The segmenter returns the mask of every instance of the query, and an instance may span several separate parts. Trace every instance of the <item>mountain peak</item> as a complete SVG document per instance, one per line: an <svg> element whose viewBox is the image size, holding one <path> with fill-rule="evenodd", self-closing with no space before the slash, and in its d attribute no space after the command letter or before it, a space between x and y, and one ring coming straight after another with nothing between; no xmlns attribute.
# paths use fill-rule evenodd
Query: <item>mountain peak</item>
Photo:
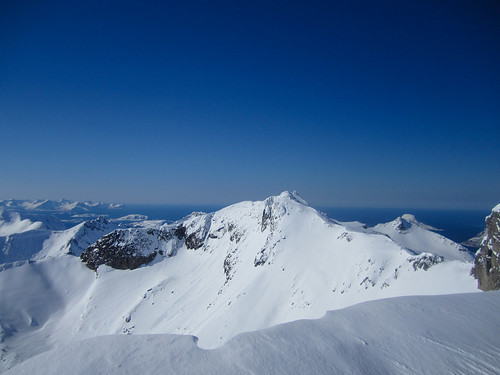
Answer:
<svg viewBox="0 0 500 375"><path fill-rule="evenodd" d="M297 202L303 205L308 206L308 204L295 190L291 192L289 191L284 191L278 195L276 196L272 196L266 199L265 201L275 201L273 202L280 201L285 201L289 200Z"/></svg>
<svg viewBox="0 0 500 375"><path fill-rule="evenodd" d="M423 223L418 220L413 214L404 214L392 221L394 228L400 231L404 231L408 230L412 228L412 226L417 226L430 231L440 231L440 229L434 227Z"/></svg>
<svg viewBox="0 0 500 375"><path fill-rule="evenodd" d="M372 229L389 237L404 248L414 253L418 254L430 252L437 256L443 257L449 260L459 260L469 262L472 260L472 256L465 247L446 238L435 232L440 230L417 220L413 214L405 214L390 222L376 225Z"/></svg>
<svg viewBox="0 0 500 375"><path fill-rule="evenodd" d="M414 215L412 214L404 214L400 217L403 219L407 221L412 222L418 223L418 221Z"/></svg>

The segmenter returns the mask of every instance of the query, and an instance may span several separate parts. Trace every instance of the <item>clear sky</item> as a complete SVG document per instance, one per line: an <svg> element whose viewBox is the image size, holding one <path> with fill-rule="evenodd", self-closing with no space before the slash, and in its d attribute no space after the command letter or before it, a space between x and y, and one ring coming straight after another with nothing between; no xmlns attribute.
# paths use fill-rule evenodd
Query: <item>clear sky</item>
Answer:
<svg viewBox="0 0 500 375"><path fill-rule="evenodd" d="M0 198L61 198L136 203L178 203L223 204L264 197L293 189L314 205L429 207L490 207L500 201L500 7L498 0L444 1L214 1L3 1L0 6Z"/></svg>

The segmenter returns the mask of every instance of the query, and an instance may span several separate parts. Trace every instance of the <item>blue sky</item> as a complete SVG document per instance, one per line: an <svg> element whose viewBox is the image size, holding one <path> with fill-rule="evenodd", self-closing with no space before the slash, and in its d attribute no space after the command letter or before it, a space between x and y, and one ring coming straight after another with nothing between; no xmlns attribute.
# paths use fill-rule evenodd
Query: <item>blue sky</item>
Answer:
<svg viewBox="0 0 500 375"><path fill-rule="evenodd" d="M499 125L500 115L500 4L493 1L418 1L254 2L212 1L162 2L113 1L107 2L3 2L0 11L0 198L60 198L138 203L226 204L249 199L261 199L285 190L296 190L314 205L488 208L500 201Z"/></svg>

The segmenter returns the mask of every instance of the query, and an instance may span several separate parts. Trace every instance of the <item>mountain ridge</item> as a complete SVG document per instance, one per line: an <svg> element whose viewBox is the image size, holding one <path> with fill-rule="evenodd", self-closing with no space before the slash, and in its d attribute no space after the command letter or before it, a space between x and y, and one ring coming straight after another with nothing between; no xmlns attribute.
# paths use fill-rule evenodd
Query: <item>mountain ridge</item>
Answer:
<svg viewBox="0 0 500 375"><path fill-rule="evenodd" d="M0 206L10 210L30 211L51 212L67 212L84 213L94 209L113 209L122 208L124 204L109 203L105 203L86 201L82 202L64 199L57 200L41 199L33 200L11 199L6 200L0 200Z"/></svg>

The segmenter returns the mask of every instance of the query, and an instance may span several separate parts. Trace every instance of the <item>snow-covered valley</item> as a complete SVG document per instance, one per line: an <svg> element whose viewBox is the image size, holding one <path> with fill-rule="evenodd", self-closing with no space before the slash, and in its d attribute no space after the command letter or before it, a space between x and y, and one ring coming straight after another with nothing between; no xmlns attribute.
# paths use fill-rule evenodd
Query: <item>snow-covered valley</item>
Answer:
<svg viewBox="0 0 500 375"><path fill-rule="evenodd" d="M391 297L452 294L479 292L476 281L470 274L474 255L409 214L371 228L357 222L342 223L320 214L295 193L286 192L263 201L238 203L213 213L194 213L177 222L149 221L137 216L121 222L97 218L66 229L53 229L18 217L5 216L0 225L4 245L14 236L37 232L39 242L23 242L21 237L16 248L2 246L0 272L0 371L12 368L13 373L23 373L63 358L83 364L80 371L119 371L119 365L125 365L131 374L149 362L152 372L161 365L161 357L176 372L201 372L203 363L207 372L304 373L294 363L302 361L306 367L317 366L319 372L367 373L367 369L378 364L380 373L406 373L432 372L428 364L416 366L417 355L398 358L413 345L422 353L432 352L437 361L440 355L457 356L475 346L487 329L484 339L492 341L491 353L477 352L477 359L465 358L454 368L464 372L473 365L485 373L494 373L490 356L499 351L499 344L489 338L499 327L488 313L475 315L488 323L479 328L464 319L481 306L500 305L497 292L441 297L406 297L363 304L359 303ZM429 318L443 319L446 310L456 310L456 324L464 325L464 331L447 332L453 321L437 322ZM133 353L137 359L109 360L99 368L104 353L115 359ZM480 330L470 343L464 342L470 330ZM61 360L53 373L64 373L65 360ZM190 356L205 359L188 364ZM192 335L197 338L174 336L170 334ZM302 319L320 319L306 322L293 322ZM358 343L362 349L355 361ZM89 356L97 358L84 365ZM396 348L398 337L404 344ZM449 362L441 360L441 369ZM449 338L440 342L438 335Z"/></svg>

